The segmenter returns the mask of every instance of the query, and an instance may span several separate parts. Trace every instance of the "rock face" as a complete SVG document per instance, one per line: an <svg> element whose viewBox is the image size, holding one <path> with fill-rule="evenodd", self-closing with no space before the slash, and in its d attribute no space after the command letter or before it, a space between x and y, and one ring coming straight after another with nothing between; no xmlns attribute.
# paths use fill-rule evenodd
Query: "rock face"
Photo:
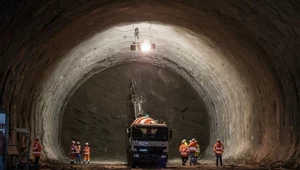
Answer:
<svg viewBox="0 0 300 170"><path fill-rule="evenodd" d="M199 97L196 91L181 77L161 68L143 64L129 64L113 67L93 76L78 88L69 101L65 109L62 126L61 135L61 140L65 153L69 153L70 140L80 141L82 144L88 141L93 150L93 159L118 159L124 161L126 160L126 130L135 118L131 108L129 99L131 79L134 78L139 92L146 100L143 106L144 110L149 113L151 117L161 122L166 121L169 127L173 130L174 136L172 142L170 142L170 157L179 157L178 148L182 139L190 139L194 138L198 139L200 147L205 150L209 141L209 117L203 101Z"/></svg>
<svg viewBox="0 0 300 170"><path fill-rule="evenodd" d="M103 0L93 1L79 0L23 1L0 1L0 106L10 114L10 123L12 127L23 127L29 129L33 135L39 135L45 148L44 158L58 160L65 158L61 148L60 130L63 125L63 115L68 102L76 89L93 75L114 66L136 62L152 65L169 70L183 77L196 91L205 105L210 123L208 146L213 145L217 137L221 139L226 147L224 158L261 162L296 159L296 164L300 154L300 136L299 93L300 87L299 62L300 2L295 0L277 1L270 0L260 1L240 1L232 0L222 1L200 0L151 0L109 1ZM158 45L155 50L146 54L129 51L129 47L134 39L133 33L134 27L140 27L142 40L150 38ZM208 156L211 152L211 147L207 147ZM12 135L12 140L17 141L16 137Z"/></svg>

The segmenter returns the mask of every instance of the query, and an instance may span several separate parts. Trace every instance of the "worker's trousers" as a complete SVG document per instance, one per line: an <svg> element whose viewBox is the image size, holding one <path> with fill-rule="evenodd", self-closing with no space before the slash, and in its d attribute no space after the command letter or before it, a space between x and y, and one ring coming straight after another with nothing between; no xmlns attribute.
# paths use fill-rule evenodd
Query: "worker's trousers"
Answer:
<svg viewBox="0 0 300 170"><path fill-rule="evenodd" d="M196 163L195 157L195 153L191 152L189 156L190 156L190 165L195 165Z"/></svg>
<svg viewBox="0 0 300 170"><path fill-rule="evenodd" d="M75 153L71 153L71 162L74 162L75 157Z"/></svg>
<svg viewBox="0 0 300 170"><path fill-rule="evenodd" d="M80 164L81 162L81 154L80 153L76 153L76 164Z"/></svg>
<svg viewBox="0 0 300 170"><path fill-rule="evenodd" d="M39 165L40 156L35 156L35 160L34 164L37 165Z"/></svg>
<svg viewBox="0 0 300 170"><path fill-rule="evenodd" d="M87 160L88 164L90 160L90 154L84 154L84 164Z"/></svg>
<svg viewBox="0 0 300 170"><path fill-rule="evenodd" d="M185 165L186 161L187 163L188 157L188 156L182 156L182 165Z"/></svg>
<svg viewBox="0 0 300 170"><path fill-rule="evenodd" d="M34 166L34 170L39 170L40 169L39 164L40 156L36 156L34 157L35 159Z"/></svg>
<svg viewBox="0 0 300 170"><path fill-rule="evenodd" d="M216 166L218 166L218 161L220 158L220 164L222 167L222 155L216 155Z"/></svg>

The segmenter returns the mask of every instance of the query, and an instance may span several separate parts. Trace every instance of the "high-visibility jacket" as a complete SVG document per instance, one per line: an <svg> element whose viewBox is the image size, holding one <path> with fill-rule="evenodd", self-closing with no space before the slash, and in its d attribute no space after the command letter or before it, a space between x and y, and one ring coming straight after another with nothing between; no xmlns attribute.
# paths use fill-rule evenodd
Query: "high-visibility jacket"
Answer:
<svg viewBox="0 0 300 170"><path fill-rule="evenodd" d="M42 147L38 141L35 141L32 146L32 152L34 157L40 157L42 149Z"/></svg>
<svg viewBox="0 0 300 170"><path fill-rule="evenodd" d="M197 145L197 149L195 155L195 156L199 156L200 154L200 148L198 144Z"/></svg>
<svg viewBox="0 0 300 170"><path fill-rule="evenodd" d="M71 144L70 151L71 149L71 153L75 153L75 144Z"/></svg>
<svg viewBox="0 0 300 170"><path fill-rule="evenodd" d="M180 152L182 156L188 156L189 150L188 148L185 144L181 144L179 148L179 152Z"/></svg>
<svg viewBox="0 0 300 170"><path fill-rule="evenodd" d="M184 145L188 147L188 143L186 142L184 142Z"/></svg>
<svg viewBox="0 0 300 170"><path fill-rule="evenodd" d="M81 145L76 145L75 148L75 153L78 154L81 152Z"/></svg>
<svg viewBox="0 0 300 170"><path fill-rule="evenodd" d="M222 155L223 151L224 153L224 148L221 142L217 142L214 146L214 151L216 155Z"/></svg>
<svg viewBox="0 0 300 170"><path fill-rule="evenodd" d="M90 147L89 146L85 146L84 149L84 153L85 155L89 155L90 153Z"/></svg>
<svg viewBox="0 0 300 170"><path fill-rule="evenodd" d="M190 153L195 153L197 151L198 147L196 142L191 142L188 146Z"/></svg>

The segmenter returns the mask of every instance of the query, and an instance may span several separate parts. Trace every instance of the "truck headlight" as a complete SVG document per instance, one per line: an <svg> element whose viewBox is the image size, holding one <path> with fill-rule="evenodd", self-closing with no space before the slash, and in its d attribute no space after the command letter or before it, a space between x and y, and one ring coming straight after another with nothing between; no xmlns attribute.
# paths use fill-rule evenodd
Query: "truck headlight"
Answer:
<svg viewBox="0 0 300 170"><path fill-rule="evenodd" d="M137 154L135 154L132 156L138 158L140 156Z"/></svg>

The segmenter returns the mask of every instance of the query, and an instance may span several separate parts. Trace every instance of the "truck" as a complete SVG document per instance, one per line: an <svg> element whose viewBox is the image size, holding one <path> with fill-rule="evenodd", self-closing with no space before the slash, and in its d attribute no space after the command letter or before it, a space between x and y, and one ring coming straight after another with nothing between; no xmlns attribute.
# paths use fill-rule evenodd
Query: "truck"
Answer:
<svg viewBox="0 0 300 170"><path fill-rule="evenodd" d="M172 137L172 131L165 122L160 122L148 116L150 115L143 112L142 105L145 101L142 97L136 94L134 85L132 82L131 95L131 100L133 104L134 108L135 118L130 126L126 129L127 135L127 162L130 167L134 168L137 166L154 166L164 168L167 166L168 158L169 147L169 143Z"/></svg>

